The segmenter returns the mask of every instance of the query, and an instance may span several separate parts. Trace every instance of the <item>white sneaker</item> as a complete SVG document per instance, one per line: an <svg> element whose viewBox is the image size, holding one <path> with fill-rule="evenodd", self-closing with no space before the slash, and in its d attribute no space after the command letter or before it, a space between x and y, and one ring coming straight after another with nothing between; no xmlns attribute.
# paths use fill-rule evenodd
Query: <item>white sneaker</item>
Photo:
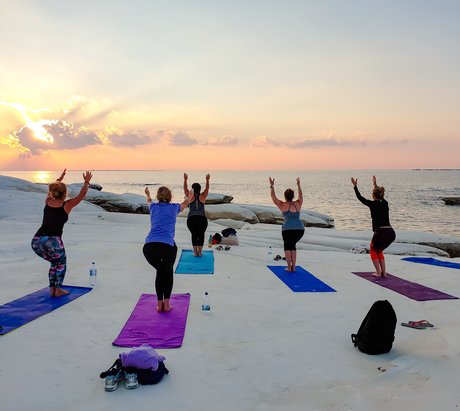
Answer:
<svg viewBox="0 0 460 411"><path fill-rule="evenodd" d="M133 389L138 388L139 385L138 380L137 373L133 372L134 373L129 373L125 371L124 377L125 379L126 389Z"/></svg>

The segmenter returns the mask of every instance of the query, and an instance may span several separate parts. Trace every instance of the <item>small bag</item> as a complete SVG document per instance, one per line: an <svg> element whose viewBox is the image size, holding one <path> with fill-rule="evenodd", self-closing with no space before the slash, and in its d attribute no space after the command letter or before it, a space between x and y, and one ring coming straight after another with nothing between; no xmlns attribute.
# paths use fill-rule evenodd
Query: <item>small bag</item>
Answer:
<svg viewBox="0 0 460 411"><path fill-rule="evenodd" d="M351 337L353 343L361 352L373 355L387 353L391 350L395 337L395 331L397 320L395 312L391 304L386 300L375 301L362 322L357 334L352 334Z"/></svg>
<svg viewBox="0 0 460 411"><path fill-rule="evenodd" d="M215 244L220 244L222 239L222 237L219 233L215 233L212 237L212 242L213 246Z"/></svg>
<svg viewBox="0 0 460 411"><path fill-rule="evenodd" d="M163 362L160 362L157 370L153 371L152 369L137 369L138 382L142 385L151 385L156 384L161 381L164 375L168 374L169 370L165 366Z"/></svg>
<svg viewBox="0 0 460 411"><path fill-rule="evenodd" d="M237 235L237 233L235 229L230 227L221 231L223 237L227 237L233 235Z"/></svg>

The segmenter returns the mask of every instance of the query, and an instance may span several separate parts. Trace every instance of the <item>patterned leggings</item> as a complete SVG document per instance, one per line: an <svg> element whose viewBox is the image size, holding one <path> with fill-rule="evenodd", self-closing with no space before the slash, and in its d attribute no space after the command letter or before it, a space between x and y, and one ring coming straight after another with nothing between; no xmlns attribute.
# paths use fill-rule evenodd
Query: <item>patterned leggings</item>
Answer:
<svg viewBox="0 0 460 411"><path fill-rule="evenodd" d="M37 255L51 263L51 266L49 272L49 281L50 287L61 287L63 283L66 271L66 255L64 245L61 238L56 236L35 236L32 240L31 244L32 248Z"/></svg>

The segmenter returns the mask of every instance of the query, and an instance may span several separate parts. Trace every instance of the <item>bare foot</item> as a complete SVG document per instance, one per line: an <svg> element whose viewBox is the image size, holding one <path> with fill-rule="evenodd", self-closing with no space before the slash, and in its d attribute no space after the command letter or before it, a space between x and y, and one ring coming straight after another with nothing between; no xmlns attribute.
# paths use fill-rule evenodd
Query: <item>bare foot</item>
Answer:
<svg viewBox="0 0 460 411"><path fill-rule="evenodd" d="M163 301L160 301L160 299L157 303L156 310L159 312L163 312L164 310L164 305Z"/></svg>
<svg viewBox="0 0 460 411"><path fill-rule="evenodd" d="M55 290L54 296L57 297L59 297L69 294L69 291L65 290L61 288L56 287Z"/></svg>
<svg viewBox="0 0 460 411"><path fill-rule="evenodd" d="M170 306L169 302L169 298L168 300L164 300L164 311L166 312L168 312L174 307Z"/></svg>
<svg viewBox="0 0 460 411"><path fill-rule="evenodd" d="M55 297L56 288L54 287L50 287L50 295L51 297Z"/></svg>
<svg viewBox="0 0 460 411"><path fill-rule="evenodd" d="M290 268L288 266L287 268L286 266L285 271L290 272L292 272Z"/></svg>
<svg viewBox="0 0 460 411"><path fill-rule="evenodd" d="M379 274L375 272L371 274L374 276L380 278L380 274Z"/></svg>

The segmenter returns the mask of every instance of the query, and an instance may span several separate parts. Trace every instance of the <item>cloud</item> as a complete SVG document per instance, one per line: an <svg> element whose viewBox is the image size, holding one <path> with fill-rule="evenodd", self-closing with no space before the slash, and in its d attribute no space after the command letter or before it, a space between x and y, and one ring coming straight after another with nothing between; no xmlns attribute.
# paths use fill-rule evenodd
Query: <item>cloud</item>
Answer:
<svg viewBox="0 0 460 411"><path fill-rule="evenodd" d="M239 144L239 142L237 138L229 135L230 136L225 136L219 137L211 138L206 142L202 144L204 145L219 146L234 146Z"/></svg>
<svg viewBox="0 0 460 411"><path fill-rule="evenodd" d="M132 147L149 144L155 142L159 140L159 135L150 136L138 131L115 131L117 132L112 132L105 135L106 139L114 146L128 147Z"/></svg>
<svg viewBox="0 0 460 411"><path fill-rule="evenodd" d="M323 139L306 139L298 141L292 142L285 142L283 145L287 147L296 149L297 148L309 148L324 147L343 146L347 146L364 145L368 144L362 140L338 140L334 138L325 138Z"/></svg>
<svg viewBox="0 0 460 411"><path fill-rule="evenodd" d="M257 136L259 137L255 137L250 141L250 145L254 147L260 147L260 148L273 146L278 147L284 145L283 143L278 142L275 140L271 138L264 136Z"/></svg>
<svg viewBox="0 0 460 411"><path fill-rule="evenodd" d="M174 146L190 146L198 144L198 141L190 137L189 134L181 131L179 131L174 134L166 136L169 143L170 144Z"/></svg>
<svg viewBox="0 0 460 411"><path fill-rule="evenodd" d="M61 120L51 125L45 126L45 128L54 139L53 149L76 149L88 146L102 144L101 138L95 132L85 128L74 128L74 124Z"/></svg>

